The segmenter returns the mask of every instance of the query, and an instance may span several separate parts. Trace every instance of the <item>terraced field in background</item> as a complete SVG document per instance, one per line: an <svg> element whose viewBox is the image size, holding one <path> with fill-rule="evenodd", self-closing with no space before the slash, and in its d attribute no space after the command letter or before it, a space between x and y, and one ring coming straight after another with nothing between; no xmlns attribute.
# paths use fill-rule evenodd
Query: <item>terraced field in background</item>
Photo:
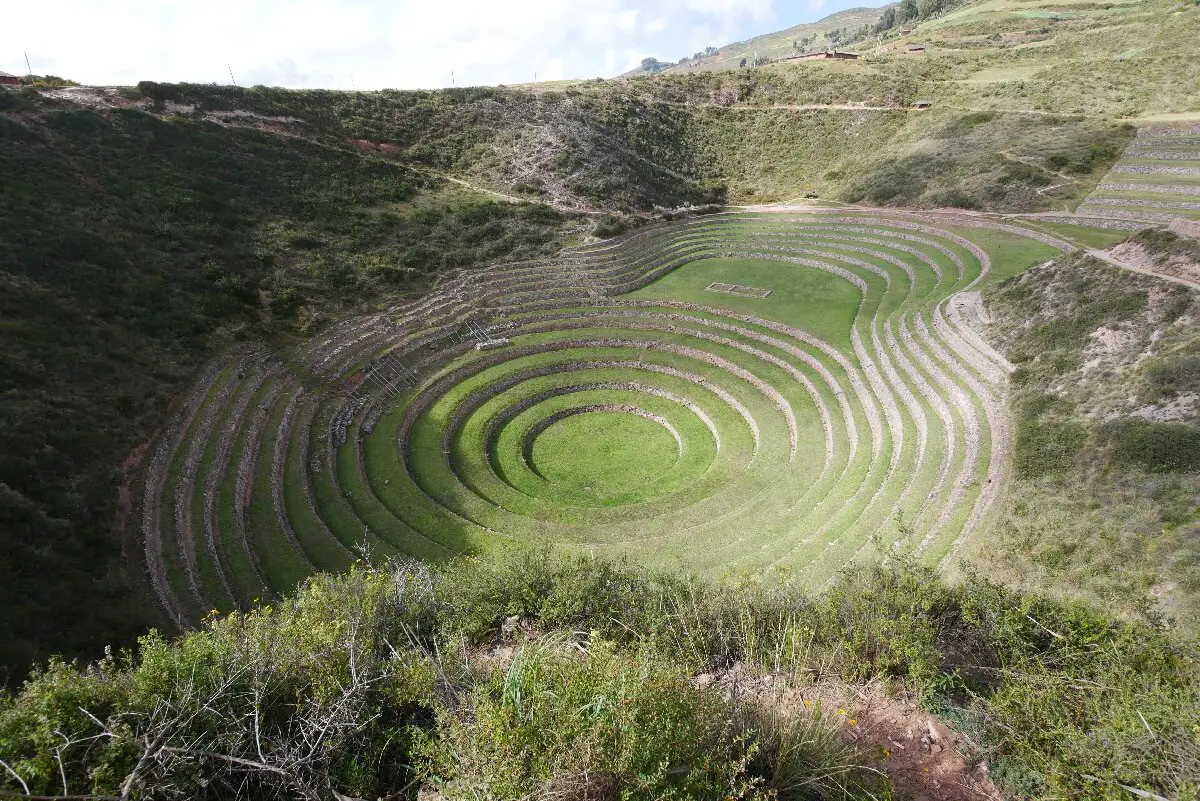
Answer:
<svg viewBox="0 0 1200 801"><path fill-rule="evenodd" d="M980 284L1051 258L1072 246L1045 234L971 218L833 213L724 214L640 231L619 241L571 249L552 262L510 264L453 276L422 300L383 314L346 320L283 359L249 345L205 368L149 458L140 507L148 572L166 609L179 625L286 592L315 569L340 570L357 558L401 556L435 560L522 542L631 555L636 560L714 574L772 572L818 586L846 563L895 549L936 564L953 554L964 533L980 526L1003 487L1008 436L999 390L1011 366L978 335ZM771 291L766 298L742 297L707 289L718 281Z"/></svg>
<svg viewBox="0 0 1200 801"><path fill-rule="evenodd" d="M1167 127L1155 126L1141 129L1136 138L1106 177L1076 210L1077 215L1147 222L1171 222L1178 219L1200 220L1200 125Z"/></svg>

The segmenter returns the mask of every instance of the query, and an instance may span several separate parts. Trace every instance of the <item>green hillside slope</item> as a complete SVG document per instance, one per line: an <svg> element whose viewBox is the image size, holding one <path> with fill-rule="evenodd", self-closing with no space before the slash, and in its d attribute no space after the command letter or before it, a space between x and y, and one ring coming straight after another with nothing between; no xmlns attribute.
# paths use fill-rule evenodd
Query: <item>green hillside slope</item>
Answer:
<svg viewBox="0 0 1200 801"><path fill-rule="evenodd" d="M121 559L136 544L119 536L130 528L129 499L142 451L134 451L165 418L182 383L219 347L250 336L280 342L322 324L329 310L341 312L383 296L423 293L443 269L539 254L555 242L565 218L545 206L492 202L361 151L180 118L164 119L133 109L93 110L30 95L0 92L0 177L0 493L0 663L15 673L50 652L91 653L102 640L127 640L158 618L153 602L137 600L145 582L139 571L127 577Z"/></svg>
<svg viewBox="0 0 1200 801"><path fill-rule="evenodd" d="M994 533L980 536L972 549L979 564L1012 582L1071 597L1084 597L1131 615L1150 609L1193 631L1200 617L1200 504L1200 340L1197 336L1200 302L1197 291L1112 267L1092 257L1076 256L1044 264L993 288L987 295L994 320L988 331L1015 364L1010 401L1015 422L1013 459L1017 477ZM1117 250L1140 249L1167 238L1192 265L1200 265L1200 246L1162 234L1144 234Z"/></svg>

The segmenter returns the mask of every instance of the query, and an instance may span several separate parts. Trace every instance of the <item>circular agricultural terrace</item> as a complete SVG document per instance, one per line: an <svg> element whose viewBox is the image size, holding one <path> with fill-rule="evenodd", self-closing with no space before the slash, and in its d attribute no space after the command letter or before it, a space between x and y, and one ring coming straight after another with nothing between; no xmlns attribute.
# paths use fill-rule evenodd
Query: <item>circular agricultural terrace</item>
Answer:
<svg viewBox="0 0 1200 801"><path fill-rule="evenodd" d="M971 219L831 212L722 215L645 229L619 241L567 250L553 262L503 265L450 277L422 300L384 314L345 320L300 348L306 378L264 350L243 347L206 366L148 459L140 512L149 572L164 606L179 625L287 592L314 570L342 570L358 558L408 557L435 560L522 543L626 554L637 560L713 574L769 572L818 586L849 562L893 548L936 565L954 551L961 534L980 523L1001 489L1008 438L999 389L1011 366L981 339L967 318L978 312L971 292L991 268L988 253L961 233L967 224L1069 251L1069 244L1020 228Z"/></svg>

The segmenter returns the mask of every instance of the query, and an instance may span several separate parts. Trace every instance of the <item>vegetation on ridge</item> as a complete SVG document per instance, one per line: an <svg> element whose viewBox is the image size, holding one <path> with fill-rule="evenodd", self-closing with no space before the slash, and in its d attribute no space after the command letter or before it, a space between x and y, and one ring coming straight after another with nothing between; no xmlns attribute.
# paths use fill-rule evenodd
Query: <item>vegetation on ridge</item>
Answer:
<svg viewBox="0 0 1200 801"><path fill-rule="evenodd" d="M925 64L849 72L833 64L814 64L803 70L785 69L740 73L665 74L616 83L576 82L560 90L482 88L424 92L355 93L186 85L144 85L141 90L153 98L180 104L198 118L220 119L232 112L249 113L292 134L338 145L350 140L381 147L383 156L439 173L456 175L508 192L578 208L633 212L692 203L779 201L814 192L825 198L884 205L945 206L1011 211L1063 208L1087 194L1121 151L1134 131L1106 120L1067 115L1020 115L1003 108L982 113L954 107L918 113L907 110L940 69Z"/></svg>
<svg viewBox="0 0 1200 801"><path fill-rule="evenodd" d="M459 561L437 570L411 565L314 578L295 598L252 613L210 620L204 630L170 641L149 634L137 649L86 668L57 663L37 672L16 695L0 700L0 787L10 793L124 795L139 798L414 798L423 786L449 798L521 799L534 794L580 794L600 798L844 799L887 796L888 753L856 751L841 741L858 723L828 710L770 711L789 688L878 677L915 696L966 732L1011 798L1118 799L1131 789L1182 799L1196 799L1200 760L1200 684L1194 650L1145 625L1115 622L1087 608L1014 593L975 579L951 588L931 572L899 563L846 573L818 598L760 584L716 585L593 559L562 561L519 552L499 561ZM771 680L732 694L693 676L732 669Z"/></svg>

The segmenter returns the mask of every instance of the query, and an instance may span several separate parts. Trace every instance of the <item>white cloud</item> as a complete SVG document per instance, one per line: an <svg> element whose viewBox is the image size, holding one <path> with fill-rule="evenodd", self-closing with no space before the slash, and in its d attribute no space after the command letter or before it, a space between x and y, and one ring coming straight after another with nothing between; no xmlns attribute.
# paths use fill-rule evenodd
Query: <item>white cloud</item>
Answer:
<svg viewBox="0 0 1200 801"><path fill-rule="evenodd" d="M449 85L452 70L458 85L514 83L532 80L609 76L628 70L647 55L672 60L709 44L716 45L812 19L811 6L823 7L823 0L455 0L439 3L426 0L175 0L62 0L51 13L33 3L13 4L0 17L0 70L25 72L22 51L27 51L35 72L55 74L94 84L130 84L142 79L226 83L231 69L238 83L339 88L435 88ZM853 0L833 0L841 8Z"/></svg>

